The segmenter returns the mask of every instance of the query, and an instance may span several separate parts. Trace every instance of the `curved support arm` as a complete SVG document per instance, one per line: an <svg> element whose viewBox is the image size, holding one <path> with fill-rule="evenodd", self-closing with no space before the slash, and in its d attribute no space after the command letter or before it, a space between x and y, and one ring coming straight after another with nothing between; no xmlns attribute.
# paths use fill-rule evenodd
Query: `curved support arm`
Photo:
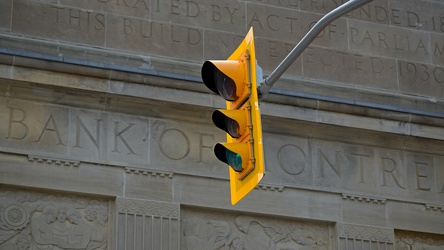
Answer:
<svg viewBox="0 0 444 250"><path fill-rule="evenodd" d="M258 92L259 100L262 100L276 82L289 67L302 53L310 44L324 28L328 26L332 22L338 18L374 0L351 0L347 2L328 13L317 22L310 30L293 49L287 56L269 76L261 82L258 88L257 87Z"/></svg>

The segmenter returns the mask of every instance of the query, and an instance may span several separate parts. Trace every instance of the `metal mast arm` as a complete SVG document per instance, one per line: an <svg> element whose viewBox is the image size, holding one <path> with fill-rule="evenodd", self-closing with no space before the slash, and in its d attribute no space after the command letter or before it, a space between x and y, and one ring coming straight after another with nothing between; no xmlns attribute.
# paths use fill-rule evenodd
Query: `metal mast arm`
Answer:
<svg viewBox="0 0 444 250"><path fill-rule="evenodd" d="M310 44L317 36L320 32L332 22L338 18L374 0L351 0L340 6L328 13L315 24L310 30L294 48L287 56L267 78L262 81L258 88L259 100L262 100L276 82L289 67L300 55Z"/></svg>

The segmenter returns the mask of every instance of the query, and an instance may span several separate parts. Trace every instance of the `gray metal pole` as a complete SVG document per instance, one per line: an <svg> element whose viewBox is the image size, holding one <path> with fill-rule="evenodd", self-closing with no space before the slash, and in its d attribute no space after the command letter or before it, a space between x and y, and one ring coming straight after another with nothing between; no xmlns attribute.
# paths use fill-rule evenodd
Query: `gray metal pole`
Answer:
<svg viewBox="0 0 444 250"><path fill-rule="evenodd" d="M276 82L289 67L302 53L310 44L317 36L320 32L332 22L338 18L374 0L351 0L340 6L328 13L315 24L310 30L294 48L287 56L267 78L263 80L257 89L258 90L259 100L262 100Z"/></svg>

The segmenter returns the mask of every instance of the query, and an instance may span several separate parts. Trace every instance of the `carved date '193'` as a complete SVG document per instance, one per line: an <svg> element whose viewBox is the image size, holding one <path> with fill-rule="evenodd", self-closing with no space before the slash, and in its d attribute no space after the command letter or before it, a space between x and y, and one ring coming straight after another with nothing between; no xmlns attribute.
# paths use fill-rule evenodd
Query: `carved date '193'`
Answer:
<svg viewBox="0 0 444 250"><path fill-rule="evenodd" d="M405 77L411 79L416 82L420 81L423 83L444 84L444 69L443 67L421 64L417 64L410 62L399 62L399 73L400 77Z"/></svg>

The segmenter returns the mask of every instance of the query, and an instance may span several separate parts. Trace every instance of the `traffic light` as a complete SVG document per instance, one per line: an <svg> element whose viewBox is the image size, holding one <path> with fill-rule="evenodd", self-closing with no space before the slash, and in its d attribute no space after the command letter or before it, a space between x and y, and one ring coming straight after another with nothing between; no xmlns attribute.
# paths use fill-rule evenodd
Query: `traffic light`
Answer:
<svg viewBox="0 0 444 250"><path fill-rule="evenodd" d="M234 205L253 189L257 185L264 175L264 158L263 154L261 121L258 96L257 91L257 67L254 43L253 30L252 27L246 36L239 46L227 60L214 60L206 61L203 65L201 71L203 81L207 87L215 93L223 97L226 101L226 110L214 110L212 117L213 123L219 128L223 130L227 133L227 139L225 143L217 143L214 147L214 153L219 160L229 165L231 198L232 205Z"/></svg>

